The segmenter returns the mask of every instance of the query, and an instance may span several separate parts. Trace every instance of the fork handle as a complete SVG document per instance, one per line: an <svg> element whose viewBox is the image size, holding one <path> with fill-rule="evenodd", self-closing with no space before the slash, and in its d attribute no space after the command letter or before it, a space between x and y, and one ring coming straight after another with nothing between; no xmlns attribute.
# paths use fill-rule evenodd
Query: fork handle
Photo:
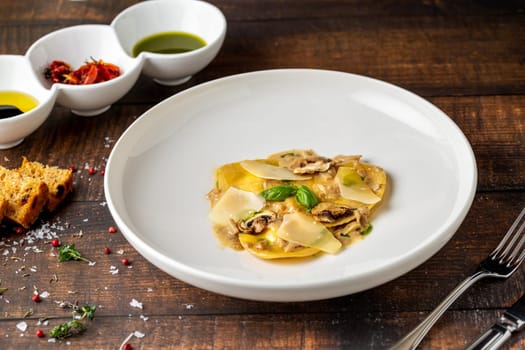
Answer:
<svg viewBox="0 0 525 350"><path fill-rule="evenodd" d="M434 324L438 321L443 314L458 297L475 283L479 280L490 275L487 271L480 270L460 283L456 287L432 312L415 328L403 338L391 347L390 350L410 350L415 349Z"/></svg>

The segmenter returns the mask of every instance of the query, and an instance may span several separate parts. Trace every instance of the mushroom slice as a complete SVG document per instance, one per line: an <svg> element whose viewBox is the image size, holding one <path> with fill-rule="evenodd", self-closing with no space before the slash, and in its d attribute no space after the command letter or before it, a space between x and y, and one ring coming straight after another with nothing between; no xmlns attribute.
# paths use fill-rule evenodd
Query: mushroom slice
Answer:
<svg viewBox="0 0 525 350"><path fill-rule="evenodd" d="M313 174L318 173L325 172L329 170L331 166L331 160L323 157L319 157L319 158L311 160L306 159L301 165L297 167L292 170L294 174L302 174L300 175L309 174Z"/></svg>
<svg viewBox="0 0 525 350"><path fill-rule="evenodd" d="M272 160L277 161L279 166L287 168L291 170L295 174L305 175L306 174L314 174L327 171L332 166L331 160L328 158L320 156L311 150L291 150L289 151L281 152L270 156L269 159Z"/></svg>
<svg viewBox="0 0 525 350"><path fill-rule="evenodd" d="M273 211L267 210L263 210L255 213L251 216L238 222L237 226L241 232L248 232L254 234L258 234L264 231L268 225L276 220L277 216Z"/></svg>
<svg viewBox="0 0 525 350"><path fill-rule="evenodd" d="M348 206L330 202L322 202L317 205L311 210L311 215L315 217L318 221L328 226L339 225L351 221L354 217L354 209Z"/></svg>

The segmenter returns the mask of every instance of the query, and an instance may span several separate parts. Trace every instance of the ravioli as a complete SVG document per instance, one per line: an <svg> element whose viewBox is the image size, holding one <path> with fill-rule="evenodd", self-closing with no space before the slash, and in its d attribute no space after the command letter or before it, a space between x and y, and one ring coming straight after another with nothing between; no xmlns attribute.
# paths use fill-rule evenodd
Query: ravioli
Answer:
<svg viewBox="0 0 525 350"><path fill-rule="evenodd" d="M235 250L245 250L261 259L303 258L320 254L336 254L346 246L360 240L372 230L371 215L383 200L387 186L387 174L381 167L363 162L360 155L340 155L330 158L320 156L312 150L293 149L271 155L264 159L246 160L222 165L215 172L215 186L207 195L211 208L209 217L215 234L222 245Z"/></svg>

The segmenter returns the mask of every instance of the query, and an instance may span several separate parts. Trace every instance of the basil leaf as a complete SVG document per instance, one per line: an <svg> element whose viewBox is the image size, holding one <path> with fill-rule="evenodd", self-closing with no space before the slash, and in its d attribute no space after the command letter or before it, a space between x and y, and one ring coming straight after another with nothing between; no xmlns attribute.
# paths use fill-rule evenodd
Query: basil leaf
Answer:
<svg viewBox="0 0 525 350"><path fill-rule="evenodd" d="M287 185L279 185L281 186L277 186L269 188L261 192L260 195L265 199L269 201L282 201L296 193L297 189L295 186Z"/></svg>
<svg viewBox="0 0 525 350"><path fill-rule="evenodd" d="M366 229L362 232L361 231L361 235L367 235L372 231L373 227L371 224L369 224Z"/></svg>
<svg viewBox="0 0 525 350"><path fill-rule="evenodd" d="M300 185L297 189L296 194L296 198L297 202L308 210L311 210L314 206L318 204L318 200L314 193L306 186L304 185Z"/></svg>

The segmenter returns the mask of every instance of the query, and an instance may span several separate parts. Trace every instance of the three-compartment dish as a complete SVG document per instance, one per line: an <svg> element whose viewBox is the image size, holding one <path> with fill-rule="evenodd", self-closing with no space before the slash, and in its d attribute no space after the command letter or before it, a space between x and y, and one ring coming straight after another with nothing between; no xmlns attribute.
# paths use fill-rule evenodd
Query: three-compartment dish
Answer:
<svg viewBox="0 0 525 350"><path fill-rule="evenodd" d="M204 1L182 0L152 0L131 6L119 13L109 25L93 24L80 25L59 29L42 37L32 44L24 55L0 55L0 73L3 78L0 82L0 92L20 92L36 99L37 103L36 107L16 115L0 119L0 149L6 149L17 145L27 136L37 129L48 117L55 103L71 109L73 113L83 116L94 116L103 113L133 87L141 73L150 77L160 84L167 85L175 85L183 83L205 67L215 58L223 43L227 26L225 17L218 8ZM65 62L72 67L79 67L89 61L97 61L102 60L120 68L120 74L111 79L93 84L82 84L54 83L46 78L46 72L52 62L58 60ZM134 46L143 39L161 33L189 33L202 39L206 45L185 52L177 53L133 52ZM13 104L0 99L0 106Z"/></svg>

